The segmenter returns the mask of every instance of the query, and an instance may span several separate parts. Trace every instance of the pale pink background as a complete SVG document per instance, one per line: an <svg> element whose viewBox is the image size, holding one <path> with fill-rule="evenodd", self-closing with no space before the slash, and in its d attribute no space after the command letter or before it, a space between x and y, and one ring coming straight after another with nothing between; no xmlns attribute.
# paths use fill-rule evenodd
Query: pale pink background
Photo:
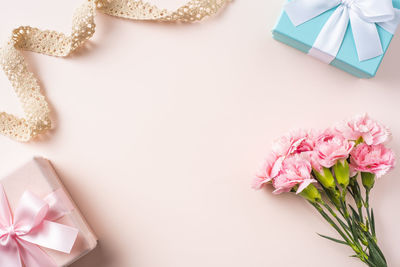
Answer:
<svg viewBox="0 0 400 267"><path fill-rule="evenodd" d="M0 137L0 169L3 174L32 155L43 155L52 160L66 186L101 240L101 246L72 267L228 267L288 266L311 267L364 266L348 256L352 253L349 249L319 238L315 232L334 235L329 226L301 199L290 195L272 196L269 189L257 192L250 189L251 177L266 153L272 140L288 130L298 127L323 127L354 114L367 111L392 129L393 135L392 147L400 154L400 72L400 36L395 37L377 76L370 80L360 80L332 67L323 64L295 50L273 40L270 32L279 14L283 0L236 0L218 16L194 25L183 25L133 22L99 14L96 19L98 26L95 36L87 46L66 59L25 53L32 70L38 76L52 107L56 127L49 135L29 144L20 144L6 138ZM5 42L13 27L26 24L69 32L73 10L82 0L57 1L51 0L32 1L22 0L2 3L0 20L0 39ZM372 200L376 213L380 241L391 266L400 266L399 190L400 186L400 167L377 183ZM0 108L20 113L18 104L4 75L0 75ZM186 0L157 1L168 8L177 7Z"/></svg>

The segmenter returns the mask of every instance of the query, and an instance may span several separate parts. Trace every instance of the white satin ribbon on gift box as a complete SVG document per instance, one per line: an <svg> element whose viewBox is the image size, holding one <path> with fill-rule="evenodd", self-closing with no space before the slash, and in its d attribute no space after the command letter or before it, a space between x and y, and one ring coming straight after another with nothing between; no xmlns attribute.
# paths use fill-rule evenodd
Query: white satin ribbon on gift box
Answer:
<svg viewBox="0 0 400 267"><path fill-rule="evenodd" d="M308 54L316 57L325 62L330 63L336 58L344 38L349 22L351 23L352 31L359 60L362 61L377 57L383 54L382 45L376 24L380 26L388 32L394 35L400 20L400 10L393 7L392 0L294 0L287 3L284 8L292 23L296 26L300 25L318 16L327 11L336 7L336 9L326 22Z"/></svg>

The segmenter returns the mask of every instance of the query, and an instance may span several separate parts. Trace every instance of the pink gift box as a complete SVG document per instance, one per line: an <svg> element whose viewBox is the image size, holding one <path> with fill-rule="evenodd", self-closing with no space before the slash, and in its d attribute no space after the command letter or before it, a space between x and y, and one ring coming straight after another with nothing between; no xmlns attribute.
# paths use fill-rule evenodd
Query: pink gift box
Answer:
<svg viewBox="0 0 400 267"><path fill-rule="evenodd" d="M0 184L4 187L5 194L8 200L11 211L15 211L20 200L25 191L29 191L41 199L52 193L57 191L62 193L62 204L71 211L54 222L72 227L78 230L78 235L69 254L46 248L40 247L43 251L53 259L57 266L68 266L94 249L97 245L97 239L75 204L72 200L67 191L61 182L52 165L47 159L36 157L11 174L0 180Z"/></svg>

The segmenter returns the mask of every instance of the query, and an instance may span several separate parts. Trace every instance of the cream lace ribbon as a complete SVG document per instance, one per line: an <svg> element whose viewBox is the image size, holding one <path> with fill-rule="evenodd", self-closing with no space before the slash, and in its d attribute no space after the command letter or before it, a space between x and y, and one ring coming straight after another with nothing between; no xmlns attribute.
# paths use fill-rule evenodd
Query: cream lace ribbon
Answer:
<svg viewBox="0 0 400 267"><path fill-rule="evenodd" d="M22 105L25 117L21 118L4 112L0 113L0 133L20 141L27 141L51 128L50 112L48 103L42 93L37 80L29 70L20 50L25 50L53 56L65 57L84 44L86 40L92 37L95 31L95 12L98 11L113 16L135 20L147 20L173 22L193 22L215 14L230 0L192 0L175 11L169 11L141 1L125 0L89 0L76 10L73 19L72 33L69 37L63 33L47 30L43 31L29 26L23 26L14 30L12 36L6 45L0 48L0 65L10 81Z"/></svg>

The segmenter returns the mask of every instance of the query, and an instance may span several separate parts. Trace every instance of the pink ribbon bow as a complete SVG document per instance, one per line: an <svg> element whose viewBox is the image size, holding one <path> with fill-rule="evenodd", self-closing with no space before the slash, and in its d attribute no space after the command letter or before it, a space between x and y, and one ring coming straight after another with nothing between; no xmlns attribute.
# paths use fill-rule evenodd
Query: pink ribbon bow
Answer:
<svg viewBox="0 0 400 267"><path fill-rule="evenodd" d="M70 253L78 234L78 229L68 226L53 222L72 210L72 207L65 207L65 203L69 203L65 194L62 190L58 190L50 194L43 200L39 198L29 191L25 191L21 198L13 217L3 186L0 184L0 267L22 267L22 263L27 267L57 267L51 257L43 251L40 247L47 248L66 253Z"/></svg>

